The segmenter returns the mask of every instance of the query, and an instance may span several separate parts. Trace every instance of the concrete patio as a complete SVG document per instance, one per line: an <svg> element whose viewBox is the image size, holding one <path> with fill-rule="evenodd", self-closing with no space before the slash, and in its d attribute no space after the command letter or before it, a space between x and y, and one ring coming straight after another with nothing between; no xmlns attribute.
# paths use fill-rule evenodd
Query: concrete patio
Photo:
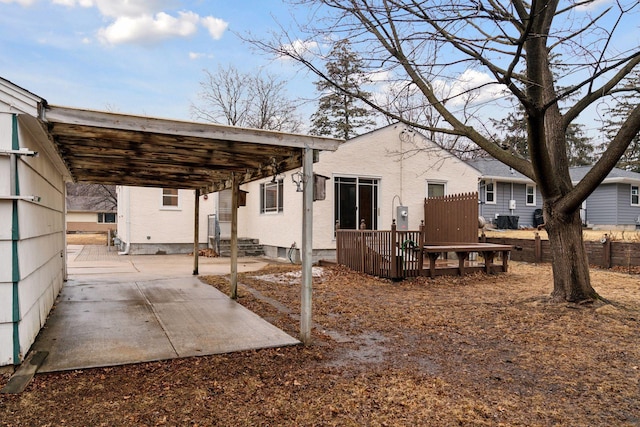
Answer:
<svg viewBox="0 0 640 427"><path fill-rule="evenodd" d="M37 372L47 372L107 366L272 347L295 345L298 341L232 300L216 289L203 283L191 274L193 259L186 255L159 255L123 256L99 246L68 246L68 269L69 279L61 291L54 309L33 346L31 351L48 351L48 356ZM201 258L199 266L200 275L226 274L230 271L229 258ZM261 269L266 263L258 259L239 259L238 272Z"/></svg>

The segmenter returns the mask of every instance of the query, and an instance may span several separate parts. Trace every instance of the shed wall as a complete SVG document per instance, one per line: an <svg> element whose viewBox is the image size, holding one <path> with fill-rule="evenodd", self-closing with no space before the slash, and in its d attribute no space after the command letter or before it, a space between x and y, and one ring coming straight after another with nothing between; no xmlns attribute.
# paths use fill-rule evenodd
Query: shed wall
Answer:
<svg viewBox="0 0 640 427"><path fill-rule="evenodd" d="M44 323L63 284L65 264L64 180L62 174L56 167L53 160L47 155L44 145L49 142L42 135L33 133L33 118L23 117L18 118L18 147L39 152L37 157L18 156L17 172L19 196L39 196L39 202L0 199L0 365L20 363L31 346ZM13 145L13 114L0 113L0 148L11 149ZM9 157L0 155L0 195L7 196L11 194L11 171ZM17 233L11 232L17 225Z"/></svg>

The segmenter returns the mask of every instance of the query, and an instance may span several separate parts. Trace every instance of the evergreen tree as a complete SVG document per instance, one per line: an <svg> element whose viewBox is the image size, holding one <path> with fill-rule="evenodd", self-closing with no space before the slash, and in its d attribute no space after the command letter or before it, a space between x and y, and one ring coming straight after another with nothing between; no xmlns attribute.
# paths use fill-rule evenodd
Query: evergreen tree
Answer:
<svg viewBox="0 0 640 427"><path fill-rule="evenodd" d="M315 82L317 90L324 94L319 98L318 109L311 117L312 125L310 133L316 135L332 136L346 140L358 135L359 130L368 130L375 124L372 111L364 106L362 99L370 99L370 93L361 90L361 86L369 82L363 70L363 60L351 50L349 41L345 39L336 43L330 53L330 59L326 64L327 77L332 80L341 82L340 89L325 79Z"/></svg>
<svg viewBox="0 0 640 427"><path fill-rule="evenodd" d="M602 130L605 135L606 141L598 147L600 151L604 151L616 134L621 125L630 113L640 102L640 72L635 72L630 75L626 86L630 88L635 88L636 91L624 92L616 105L606 110L606 118L603 122ZM617 163L617 167L629 171L640 172L640 134L636 134L632 139L628 147Z"/></svg>
<svg viewBox="0 0 640 427"><path fill-rule="evenodd" d="M527 124L523 107L519 105L515 111L508 114L509 115L501 120L490 119L494 125L503 135L495 141L504 148L510 150L515 154L525 159L530 160L528 149L527 136ZM584 135L583 124L571 123L566 131L567 153L569 167L591 165L594 161L594 147L590 142L589 138Z"/></svg>

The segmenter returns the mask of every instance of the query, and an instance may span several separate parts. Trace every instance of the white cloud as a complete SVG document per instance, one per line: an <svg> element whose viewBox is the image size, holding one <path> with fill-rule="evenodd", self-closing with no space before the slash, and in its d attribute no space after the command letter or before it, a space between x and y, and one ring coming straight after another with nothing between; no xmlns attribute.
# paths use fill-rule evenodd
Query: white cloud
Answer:
<svg viewBox="0 0 640 427"><path fill-rule="evenodd" d="M225 31L228 27L228 23L221 19L210 16L208 16L201 19L202 24L207 28L212 38L216 40L220 39Z"/></svg>
<svg viewBox="0 0 640 427"><path fill-rule="evenodd" d="M191 36L198 31L199 26L205 27L213 39L220 39L228 27L228 23L221 19L212 16L200 17L197 13L190 11L181 11L173 15L166 12L165 9L175 5L175 0L49 0L54 4L69 7L95 7L111 24L98 30L97 37L103 44L114 45L128 43L153 44L169 38ZM26 5L37 0L0 0L0 2L7 2L16 1Z"/></svg>
<svg viewBox="0 0 640 427"><path fill-rule="evenodd" d="M605 5L610 4L614 2L613 0L594 0L590 3L581 5L576 7L576 10L583 11L591 11L597 9L603 5Z"/></svg>
<svg viewBox="0 0 640 427"><path fill-rule="evenodd" d="M442 99L451 99L450 103L453 105L461 105L469 101L472 103L481 103L503 97L505 93L504 86L493 84L496 81L489 75L469 68L454 80L450 82L443 80L438 80L433 82L433 87Z"/></svg>
<svg viewBox="0 0 640 427"><path fill-rule="evenodd" d="M0 0L0 3L10 4L11 3L16 3L24 7L32 5L36 0Z"/></svg>
<svg viewBox="0 0 640 427"><path fill-rule="evenodd" d="M88 1L94 4L104 16L115 18L129 17L133 18L145 15L153 15L170 6L173 2L169 0L77 0L80 1Z"/></svg>
<svg viewBox="0 0 640 427"><path fill-rule="evenodd" d="M281 51L289 53L296 56L302 56L307 53L318 49L318 43L314 41L305 41L298 39L289 44L281 45Z"/></svg>
<svg viewBox="0 0 640 427"><path fill-rule="evenodd" d="M85 8L92 7L94 4L93 0L52 0L52 3L55 4L64 6L69 7L74 7L78 5Z"/></svg>
<svg viewBox="0 0 640 427"><path fill-rule="evenodd" d="M112 45L124 43L155 43L171 37L186 37L192 35L197 31L198 15L192 12L180 12L177 18L162 12L154 16L148 15L143 15L135 17L122 16L116 19L114 23L105 28L100 29L98 33L98 37L103 43Z"/></svg>

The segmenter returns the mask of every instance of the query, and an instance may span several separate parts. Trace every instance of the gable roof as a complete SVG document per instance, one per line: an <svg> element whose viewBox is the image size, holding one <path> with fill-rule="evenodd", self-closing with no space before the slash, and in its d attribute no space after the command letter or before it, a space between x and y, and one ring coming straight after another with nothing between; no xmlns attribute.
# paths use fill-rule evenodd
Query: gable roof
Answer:
<svg viewBox="0 0 640 427"><path fill-rule="evenodd" d="M35 117L41 116L42 108L47 105L45 100L23 88L5 79L0 78L0 111L4 111L14 113L24 113Z"/></svg>
<svg viewBox="0 0 640 427"><path fill-rule="evenodd" d="M481 179L506 182L523 183L533 183L533 181L527 177L503 163L493 158L479 158L467 162L482 173ZM640 184L640 173L614 168L603 181L602 184L619 183L623 183ZM590 166L571 167L569 171L573 184L579 182L587 173L592 168Z"/></svg>
<svg viewBox="0 0 640 427"><path fill-rule="evenodd" d="M638 173L617 168L614 168L607 176L603 182L604 184L613 183L621 183L640 184L640 173ZM591 168L590 166L582 166L570 168L570 174L572 182L576 183L584 177Z"/></svg>
<svg viewBox="0 0 640 427"><path fill-rule="evenodd" d="M493 158L480 158L466 162L481 172L481 179L525 183L533 183L532 180L509 166Z"/></svg>

